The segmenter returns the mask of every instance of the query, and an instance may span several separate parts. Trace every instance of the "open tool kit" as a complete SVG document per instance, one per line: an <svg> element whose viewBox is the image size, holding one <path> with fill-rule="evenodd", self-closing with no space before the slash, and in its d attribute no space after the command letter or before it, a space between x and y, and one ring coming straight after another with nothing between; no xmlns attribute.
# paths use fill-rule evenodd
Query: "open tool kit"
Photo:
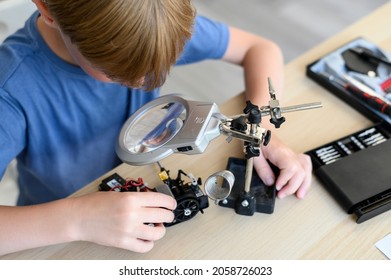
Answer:
<svg viewBox="0 0 391 280"><path fill-rule="evenodd" d="M370 119L374 124L367 128L316 148L307 152L311 157L314 168L314 173L330 193L339 203L348 214L355 214L357 223L361 223L391 209L391 170L389 165L391 161L391 103L391 54L362 38L358 38L335 50L307 66L307 76L314 80Z"/></svg>

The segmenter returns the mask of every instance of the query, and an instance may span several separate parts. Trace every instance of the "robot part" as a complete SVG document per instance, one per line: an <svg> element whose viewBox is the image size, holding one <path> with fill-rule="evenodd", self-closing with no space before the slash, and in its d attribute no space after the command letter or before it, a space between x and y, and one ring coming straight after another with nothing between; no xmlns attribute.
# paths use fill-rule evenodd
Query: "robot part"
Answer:
<svg viewBox="0 0 391 280"><path fill-rule="evenodd" d="M170 223L165 223L165 226L168 227L191 219L199 212L203 213L203 209L209 207L209 203L208 196L203 193L200 187L201 185L201 178L196 179L192 174L186 174L183 170L179 170L176 178L172 179L169 174L169 170L164 169L159 163L160 168L160 172L159 174L160 178L164 184L152 189L147 187L143 182L142 178L138 178L138 180L126 180L116 173L113 174L103 180L99 186L100 191L134 192L156 191L172 196L177 202L177 207L174 211L174 221ZM189 178L191 182L185 182L182 178L183 175Z"/></svg>
<svg viewBox="0 0 391 280"><path fill-rule="evenodd" d="M178 170L177 177L174 179L169 176L169 171L164 168L158 163L161 171L159 174L160 178L164 184L164 185L156 187L155 190L159 192L171 195L177 202L177 207L174 211L174 215L175 217L173 222L165 224L166 228L167 227L174 225L191 219L199 212L203 213L203 209L209 207L208 196L203 193L200 187L202 185L201 178L196 179L192 174L187 174L182 170ZM190 180L190 182L186 182L182 179L182 175L188 177Z"/></svg>

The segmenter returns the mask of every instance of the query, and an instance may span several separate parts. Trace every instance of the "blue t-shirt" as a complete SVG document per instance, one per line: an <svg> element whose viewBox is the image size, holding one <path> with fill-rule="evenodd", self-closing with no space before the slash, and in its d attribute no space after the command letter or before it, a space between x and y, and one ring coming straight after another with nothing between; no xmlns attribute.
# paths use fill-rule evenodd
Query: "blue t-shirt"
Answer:
<svg viewBox="0 0 391 280"><path fill-rule="evenodd" d="M38 12L35 12L26 22L24 27L6 39L0 47L0 177L12 159L17 158L20 194L18 200L18 205L31 205L66 197L93 180L120 164L114 148L116 139L123 123L134 111L147 102L158 96L158 89L148 92L137 89L131 89L120 85L100 82L87 75L83 70L60 59L46 44L37 29ZM208 59L218 59L223 56L228 45L229 34L227 26L202 17L197 17L193 37L186 45L178 64L186 64Z"/></svg>

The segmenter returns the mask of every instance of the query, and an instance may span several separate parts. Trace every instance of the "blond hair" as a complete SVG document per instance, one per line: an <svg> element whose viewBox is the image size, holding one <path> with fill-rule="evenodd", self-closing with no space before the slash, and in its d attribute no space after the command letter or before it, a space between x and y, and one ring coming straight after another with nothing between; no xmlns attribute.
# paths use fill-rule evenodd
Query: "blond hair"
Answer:
<svg viewBox="0 0 391 280"><path fill-rule="evenodd" d="M194 22L195 12L190 0L64 0L47 0L48 9L65 35L67 35L80 52L93 66L107 75L112 80L126 84L135 85L143 78L145 78L144 88L149 89L161 86L164 82L172 66L177 60L192 32Z"/></svg>

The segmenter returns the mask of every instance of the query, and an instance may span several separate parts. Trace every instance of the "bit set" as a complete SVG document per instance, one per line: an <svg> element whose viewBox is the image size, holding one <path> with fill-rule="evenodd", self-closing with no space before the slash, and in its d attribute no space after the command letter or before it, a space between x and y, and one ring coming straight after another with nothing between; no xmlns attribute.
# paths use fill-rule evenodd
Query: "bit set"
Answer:
<svg viewBox="0 0 391 280"><path fill-rule="evenodd" d="M332 163L344 157L357 152L365 149L372 146L375 146L384 142L389 138L388 134L379 128L374 126L345 137L320 147L309 152L313 160L315 160L318 166L323 165L327 165Z"/></svg>

